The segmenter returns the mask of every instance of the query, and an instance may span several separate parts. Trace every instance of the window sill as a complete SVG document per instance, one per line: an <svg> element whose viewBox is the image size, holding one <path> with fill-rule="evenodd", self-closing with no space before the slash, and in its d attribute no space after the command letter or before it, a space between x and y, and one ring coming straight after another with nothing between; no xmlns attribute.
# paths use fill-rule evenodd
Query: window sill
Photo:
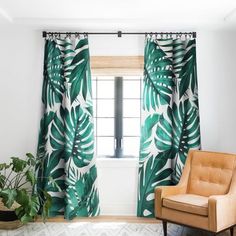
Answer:
<svg viewBox="0 0 236 236"><path fill-rule="evenodd" d="M139 161L138 157L122 158L116 158L102 157L98 157L100 158L96 158L96 164L98 168L113 168L111 167L118 168L138 168Z"/></svg>

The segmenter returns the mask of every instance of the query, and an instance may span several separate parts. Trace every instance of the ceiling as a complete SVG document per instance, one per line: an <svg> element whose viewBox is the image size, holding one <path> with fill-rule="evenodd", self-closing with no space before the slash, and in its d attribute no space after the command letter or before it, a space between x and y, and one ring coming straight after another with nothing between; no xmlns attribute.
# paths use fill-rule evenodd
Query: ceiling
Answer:
<svg viewBox="0 0 236 236"><path fill-rule="evenodd" d="M0 0L0 25L15 26L21 25L38 29L62 29L67 28L85 30L116 30L120 29L124 31L127 30L152 31L161 30L196 30L204 28L217 29L228 29L232 30L236 29L236 0L160 0L82 0Z"/></svg>

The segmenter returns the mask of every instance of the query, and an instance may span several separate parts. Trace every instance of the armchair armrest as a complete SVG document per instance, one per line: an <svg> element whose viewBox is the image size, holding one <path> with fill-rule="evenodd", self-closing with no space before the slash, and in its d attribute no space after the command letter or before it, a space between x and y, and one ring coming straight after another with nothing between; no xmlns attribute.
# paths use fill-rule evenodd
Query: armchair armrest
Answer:
<svg viewBox="0 0 236 236"><path fill-rule="evenodd" d="M161 218L162 214L162 198L173 195L182 194L186 193L187 189L188 181L190 170L191 156L192 152L190 149L189 154L189 155L186 161L184 169L179 183L175 186L159 186L155 188L155 215L157 218Z"/></svg>
<svg viewBox="0 0 236 236"><path fill-rule="evenodd" d="M208 204L209 227L210 230L216 232L229 227L235 224L236 224L236 194L234 193L229 193L225 195L214 195L209 197Z"/></svg>
<svg viewBox="0 0 236 236"><path fill-rule="evenodd" d="M173 195L182 194L186 193L187 185L181 184L174 186L160 186L155 188L155 216L159 218L162 214L162 199L165 197Z"/></svg>

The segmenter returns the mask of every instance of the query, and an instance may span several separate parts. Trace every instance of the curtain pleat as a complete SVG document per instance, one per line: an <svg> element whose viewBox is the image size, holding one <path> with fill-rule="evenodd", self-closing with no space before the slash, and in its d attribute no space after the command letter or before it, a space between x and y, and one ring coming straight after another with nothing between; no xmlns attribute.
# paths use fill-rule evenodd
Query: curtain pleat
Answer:
<svg viewBox="0 0 236 236"><path fill-rule="evenodd" d="M38 180L37 187L47 191L52 197L52 206L50 209L50 216L64 215L66 219L71 219L77 216L95 216L99 214L99 201L97 185L97 173L94 156L94 134L93 111L91 84L91 78L88 40L86 37L64 38L66 39L54 38L46 39L45 44L44 73L44 77L42 94L43 114L40 125L40 130L38 144L38 157L41 163L37 166L38 176Z"/></svg>
<svg viewBox="0 0 236 236"><path fill-rule="evenodd" d="M142 119L139 167L139 187L137 216L154 217L154 190L156 186L169 185L177 184L181 176L187 155L189 149L200 149L200 128L198 98L197 72L196 63L196 43L195 39L175 39L171 38L165 39L157 39L149 36L146 40L144 61L144 67Z"/></svg>

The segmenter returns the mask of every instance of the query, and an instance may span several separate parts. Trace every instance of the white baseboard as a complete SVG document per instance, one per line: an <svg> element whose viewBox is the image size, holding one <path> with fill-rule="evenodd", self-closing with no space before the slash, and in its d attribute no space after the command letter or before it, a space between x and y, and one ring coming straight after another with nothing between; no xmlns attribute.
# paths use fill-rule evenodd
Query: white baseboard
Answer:
<svg viewBox="0 0 236 236"><path fill-rule="evenodd" d="M136 216L136 211L137 205L133 203L131 204L101 204L100 207L101 211L100 214L103 215L110 215L117 216L121 215L126 216Z"/></svg>

